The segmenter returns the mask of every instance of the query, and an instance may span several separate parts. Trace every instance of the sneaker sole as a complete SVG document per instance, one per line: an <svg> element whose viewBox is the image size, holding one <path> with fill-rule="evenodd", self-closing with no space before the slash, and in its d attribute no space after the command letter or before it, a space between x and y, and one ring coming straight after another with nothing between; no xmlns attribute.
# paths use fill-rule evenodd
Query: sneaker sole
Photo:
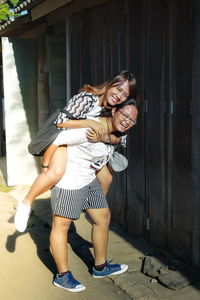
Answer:
<svg viewBox="0 0 200 300"><path fill-rule="evenodd" d="M86 289L86 287L84 286L79 288L73 289L67 288L60 285L54 282L53 283L55 286L63 289L71 292L80 292Z"/></svg>
<svg viewBox="0 0 200 300"><path fill-rule="evenodd" d="M93 277L96 278L102 278L114 275L118 275L124 273L126 270L127 272L128 266L127 264L124 268L118 271L114 272L113 273L101 276L95 275L92 274Z"/></svg>

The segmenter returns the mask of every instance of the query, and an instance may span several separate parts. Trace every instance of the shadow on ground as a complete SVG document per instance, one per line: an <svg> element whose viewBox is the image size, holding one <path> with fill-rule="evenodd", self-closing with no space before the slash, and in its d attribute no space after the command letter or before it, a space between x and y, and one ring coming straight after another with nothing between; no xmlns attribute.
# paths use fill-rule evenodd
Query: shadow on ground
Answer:
<svg viewBox="0 0 200 300"><path fill-rule="evenodd" d="M29 233L37 248L37 254L40 259L45 266L54 274L56 273L56 267L53 258L51 254L49 240L51 229L51 210L50 203L49 199L42 199L34 202L33 207L29 221L27 230L23 233L16 231L11 235L7 236L6 249L10 252L14 252L16 245L16 241L18 237L24 234ZM71 226L69 231L68 242L72 249L81 260L85 263L87 267L90 273L94 262L93 256L90 250L92 247L92 243L82 238L77 232L74 222L72 222ZM14 215L9 220L12 224L14 221Z"/></svg>
<svg viewBox="0 0 200 300"><path fill-rule="evenodd" d="M200 274L199 269L190 266L179 260L172 257L164 251L157 248L155 248L145 241L131 237L120 227L112 223L109 229L121 237L136 249L143 253L144 263L141 262L141 271L146 275L157 280L158 282L167 287L174 290L178 290L186 286L194 283L200 281ZM41 199L34 202L33 208L26 233L29 233L37 248L37 255L45 266L54 274L56 273L56 267L50 251L49 242L49 238L51 230L51 208L49 199ZM90 274L94 261L93 256L90 250L92 246L91 242L87 241L78 234L74 223L72 222L69 233L68 242L74 252L86 265ZM16 231L7 237L6 248L9 252L14 252L17 238L25 233L20 233ZM9 222L13 222L13 215L9 221Z"/></svg>

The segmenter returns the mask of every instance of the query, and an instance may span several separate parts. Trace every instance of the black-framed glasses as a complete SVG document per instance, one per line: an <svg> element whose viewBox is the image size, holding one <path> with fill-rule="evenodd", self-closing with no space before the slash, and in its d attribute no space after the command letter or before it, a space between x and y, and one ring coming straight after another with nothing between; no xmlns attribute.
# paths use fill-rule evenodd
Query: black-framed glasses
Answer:
<svg viewBox="0 0 200 300"><path fill-rule="evenodd" d="M137 121L138 120L130 118L127 114L126 114L120 110L117 110L121 113L123 120L127 121L133 125L136 125Z"/></svg>

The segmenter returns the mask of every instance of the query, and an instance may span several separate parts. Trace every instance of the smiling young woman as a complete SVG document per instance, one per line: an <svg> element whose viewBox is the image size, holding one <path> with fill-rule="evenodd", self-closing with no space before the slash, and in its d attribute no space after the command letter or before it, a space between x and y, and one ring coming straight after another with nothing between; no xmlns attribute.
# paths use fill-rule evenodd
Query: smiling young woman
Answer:
<svg viewBox="0 0 200 300"><path fill-rule="evenodd" d="M114 149L113 145L100 142L98 143L92 143L87 141L87 128L79 128L62 131L53 143L57 146L65 144L69 145L68 150L68 158L67 167L62 178L52 189L51 201L53 218L53 223L50 238L50 243L52 252L57 268L57 273L53 282L56 286L72 292L77 292L85 290L85 286L75 279L69 270L68 259L68 250L67 237L71 222L79 218L82 211L85 211L90 217L92 221L92 229L91 233L94 252L94 266L92 270L92 276L95 278L101 278L112 275L118 275L123 273L128 269L128 265L124 264L111 264L106 258L110 217L110 212L106 198L96 178L96 171L106 165L113 153ZM128 99L114 108L113 107L111 116L106 118L98 117L98 121L108 130L108 134L119 131L122 134L134 126L132 120L137 120L138 111L134 99ZM127 117L126 121L122 116L121 112Z"/></svg>

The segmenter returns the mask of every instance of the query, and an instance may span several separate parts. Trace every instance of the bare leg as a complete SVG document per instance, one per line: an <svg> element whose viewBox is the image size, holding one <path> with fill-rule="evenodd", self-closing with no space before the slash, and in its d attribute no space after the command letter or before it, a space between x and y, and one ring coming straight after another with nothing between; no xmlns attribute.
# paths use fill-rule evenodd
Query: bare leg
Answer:
<svg viewBox="0 0 200 300"><path fill-rule="evenodd" d="M91 209L87 210L87 214L88 212L92 218L94 222L92 226L92 239L94 251L95 263L93 270L92 275L95 278L102 278L111 275L118 275L123 273L128 269L128 265L124 264L111 264L107 261L106 256L107 258L107 248L109 231L110 217L110 213L109 208L105 208L101 209Z"/></svg>
<svg viewBox="0 0 200 300"><path fill-rule="evenodd" d="M102 209L88 209L87 211L93 220L92 231L92 241L94 249L95 263L95 265L100 265L105 263L106 259L107 248L109 231L110 217L110 212L109 208L104 208Z"/></svg>
<svg viewBox="0 0 200 300"><path fill-rule="evenodd" d="M41 173L36 179L25 198L21 201L18 204L17 210L14 218L14 222L16 229L20 232L24 232L26 229L29 218L31 211L31 205L35 198L56 184L63 175L66 167L67 155L67 150L66 146L60 146L62 147L58 147L49 163L49 167L47 172Z"/></svg>
<svg viewBox="0 0 200 300"><path fill-rule="evenodd" d="M48 170L46 172L42 173L37 177L23 201L24 205L31 205L35 198L41 194L45 192L58 182L63 175L66 167L67 155L67 153L66 155L67 150L66 146L60 146L56 151L50 161Z"/></svg>
<svg viewBox="0 0 200 300"><path fill-rule="evenodd" d="M112 174L106 164L102 169L97 172L96 171L96 176L103 190L105 196L107 196L107 195L109 191L110 186L112 182L113 177ZM87 221L91 224L93 224L93 221L90 215L86 213L85 216Z"/></svg>
<svg viewBox="0 0 200 300"><path fill-rule="evenodd" d="M59 273L61 273L65 272L69 270L68 263L68 247L67 240L68 232L72 219L69 219L54 215L53 217L52 228L50 236L50 241L51 249L57 268Z"/></svg>
<svg viewBox="0 0 200 300"><path fill-rule="evenodd" d="M74 220L54 215L53 218L52 228L50 236L50 242L52 254L54 258L57 268L58 273L54 279L53 284L56 286L72 292L79 292L85 290L85 286L75 279L72 274L69 270L68 259L68 246L67 241L69 228L71 223Z"/></svg>
<svg viewBox="0 0 200 300"><path fill-rule="evenodd" d="M96 175L99 182L104 192L104 195L107 195L111 184L112 183L112 179L113 177L110 171L107 166L106 164L100 171L98 171Z"/></svg>

